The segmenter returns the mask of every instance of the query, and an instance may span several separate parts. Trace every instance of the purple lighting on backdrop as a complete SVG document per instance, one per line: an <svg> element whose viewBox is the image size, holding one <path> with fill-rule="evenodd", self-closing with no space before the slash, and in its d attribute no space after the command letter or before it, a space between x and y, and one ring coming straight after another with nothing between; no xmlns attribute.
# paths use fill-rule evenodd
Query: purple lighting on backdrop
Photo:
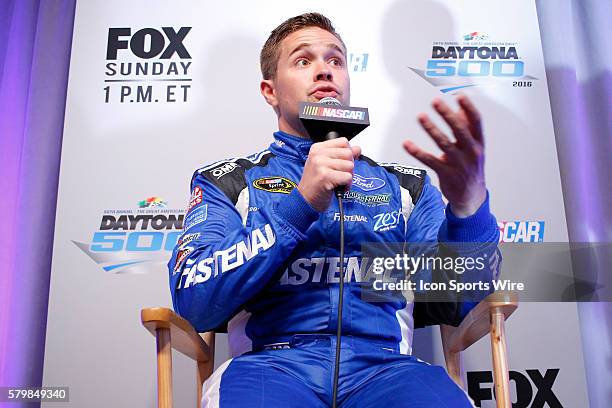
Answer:
<svg viewBox="0 0 612 408"><path fill-rule="evenodd" d="M0 90L0 127L2 159L0 163L0 186L3 197L0 206L0 211L7 222L3 222L0 237L0 247L2 251L0 260L3 270L2 283L0 290L0 355L4 356L1 361L0 372L0 384L11 384L13 368L7 365L9 352L15 351L9 345L12 322L20 314L12 307L13 281L15 277L13 271L16 242L16 221L19 192L19 178L23 137L27 115L28 93L38 6L35 2L25 2L17 8L15 2L3 3L2 18L2 44L6 44L2 61L2 86ZM24 311L24 318L28 311Z"/></svg>
<svg viewBox="0 0 612 408"><path fill-rule="evenodd" d="M0 151L2 155L0 161L0 213L3 219L0 229L0 266L2 273L0 284L0 385L36 385L41 383L50 267L60 155L69 60L75 4L73 0L5 0L0 3Z"/></svg>
<svg viewBox="0 0 612 408"><path fill-rule="evenodd" d="M609 22L612 17L612 3L608 0L588 0L580 1L564 0L554 1L538 0L537 4L543 44L562 180L568 226L571 242L612 243L612 179L610 175L610 155L612 151L612 29ZM578 304L590 407L608 407L612 392L612 386L609 379L612 368L612 302L595 302ZM604 252L594 250L594 263L592 269L584 272L594 274L589 278L605 285L610 283L609 273L612 267ZM559 35L560 29L565 34Z"/></svg>

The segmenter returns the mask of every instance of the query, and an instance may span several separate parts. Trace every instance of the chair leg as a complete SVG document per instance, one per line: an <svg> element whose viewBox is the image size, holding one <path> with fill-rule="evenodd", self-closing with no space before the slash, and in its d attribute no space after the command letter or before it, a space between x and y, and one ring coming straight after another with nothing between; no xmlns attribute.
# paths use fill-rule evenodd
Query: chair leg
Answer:
<svg viewBox="0 0 612 408"><path fill-rule="evenodd" d="M197 361L197 378L196 382L197 392L197 408L199 408L201 403L202 397L202 390L204 381L210 377L213 371L214 365L215 336L215 332L207 332L200 335L209 347L212 353L212 357L209 361L205 362Z"/></svg>
<svg viewBox="0 0 612 408"><path fill-rule="evenodd" d="M493 361L494 380L496 399L498 408L511 408L509 388L509 376L504 325L505 323L505 317L503 312L495 307L491 312L491 342Z"/></svg>
<svg viewBox="0 0 612 408"><path fill-rule="evenodd" d="M157 329L156 333L157 347L157 360L158 382L158 408L172 408L172 357L170 329Z"/></svg>
<svg viewBox="0 0 612 408"><path fill-rule="evenodd" d="M448 374L459 387L465 390L465 385L463 381L463 370L461 356L460 352L452 352L448 350L448 340L457 328L445 324L441 324L440 327L444 355Z"/></svg>

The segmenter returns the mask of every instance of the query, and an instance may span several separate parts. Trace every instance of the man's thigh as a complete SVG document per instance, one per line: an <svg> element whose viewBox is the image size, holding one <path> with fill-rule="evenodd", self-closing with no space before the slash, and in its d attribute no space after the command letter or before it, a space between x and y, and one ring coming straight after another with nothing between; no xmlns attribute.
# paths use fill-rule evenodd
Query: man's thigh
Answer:
<svg viewBox="0 0 612 408"><path fill-rule="evenodd" d="M244 359L239 358L227 362L217 370L204 385L202 408L253 408L274 407L309 408L326 407L312 390L296 377L281 370L275 364L271 364L263 359L248 358Z"/></svg>
<svg viewBox="0 0 612 408"><path fill-rule="evenodd" d="M464 408L473 407L466 393L454 383L442 367L441 367L415 361L408 364L394 362L389 364L390 366L381 371L354 389L341 404L341 408L372 408L376 407L393 408Z"/></svg>

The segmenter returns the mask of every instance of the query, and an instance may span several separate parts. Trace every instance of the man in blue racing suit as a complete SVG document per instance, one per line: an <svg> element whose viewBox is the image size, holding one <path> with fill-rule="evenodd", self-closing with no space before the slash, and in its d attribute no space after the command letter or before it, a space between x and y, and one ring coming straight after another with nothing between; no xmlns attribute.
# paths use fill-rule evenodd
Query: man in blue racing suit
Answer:
<svg viewBox="0 0 612 408"><path fill-rule="evenodd" d="M372 302L364 299L365 285L378 277L371 258L363 257L361 244L402 242L426 244L428 254L435 255L442 243L479 242L489 259L482 274L489 280L495 275L497 224L490 210L483 169L483 140L478 113L466 96L458 97L459 111L452 111L442 100L434 100L433 107L452 128L456 141L449 140L424 113L418 119L444 153L439 158L406 141L404 149L438 173L441 189L449 202L445 209L439 190L431 184L425 170L391 163L375 163L344 138L313 144L298 118L298 104L302 101L317 102L328 95L349 106L350 92L345 45L327 18L314 12L287 20L273 31L261 52L261 93L277 114L279 129L268 149L247 157L225 160L197 169L191 182L191 197L183 231L169 263L171 291L175 310L201 332L227 326L232 359L221 366L206 383L202 407L325 407L331 404L338 310L339 262L344 263L345 275L338 399L341 407L471 407L468 397L441 368L424 363L410 355L413 327L442 323L457 325L475 303L463 301L416 303L406 290ZM332 190L344 185L345 258L339 259L339 209Z"/></svg>

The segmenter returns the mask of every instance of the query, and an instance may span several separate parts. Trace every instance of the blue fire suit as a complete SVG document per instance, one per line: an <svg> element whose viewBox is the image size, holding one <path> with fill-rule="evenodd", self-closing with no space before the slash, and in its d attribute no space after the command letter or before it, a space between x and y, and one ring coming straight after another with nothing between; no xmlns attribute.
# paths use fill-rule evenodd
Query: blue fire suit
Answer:
<svg viewBox="0 0 612 408"><path fill-rule="evenodd" d="M482 273L487 280L496 276L498 230L487 199L473 216L460 219L444 206L440 192L433 186L424 170L392 163L377 163L364 156L356 160L352 187L344 194L345 258L339 259L339 208L336 200L321 214L306 202L297 189L312 141L276 131L274 141L268 149L248 157L224 160L195 171L191 184L192 193L182 232L169 264L170 286L174 309L200 332L227 326L232 359L219 369L207 383L203 405L224 407L297 406L326 406L330 404L338 301L339 263L343 262L345 270L344 310L342 320L343 346L339 393L340 406L375 406L383 399L388 406L391 392L401 406L469 406L466 396L439 367L429 366L410 355L413 328L438 323L458 324L474 303L457 298L447 302L416 302L405 292L387 293L376 301L367 301L365 294L374 292L366 284L377 278L373 259L363 256L361 243L411 242L426 246L429 254L437 254L440 243L479 242L488 260Z"/></svg>

